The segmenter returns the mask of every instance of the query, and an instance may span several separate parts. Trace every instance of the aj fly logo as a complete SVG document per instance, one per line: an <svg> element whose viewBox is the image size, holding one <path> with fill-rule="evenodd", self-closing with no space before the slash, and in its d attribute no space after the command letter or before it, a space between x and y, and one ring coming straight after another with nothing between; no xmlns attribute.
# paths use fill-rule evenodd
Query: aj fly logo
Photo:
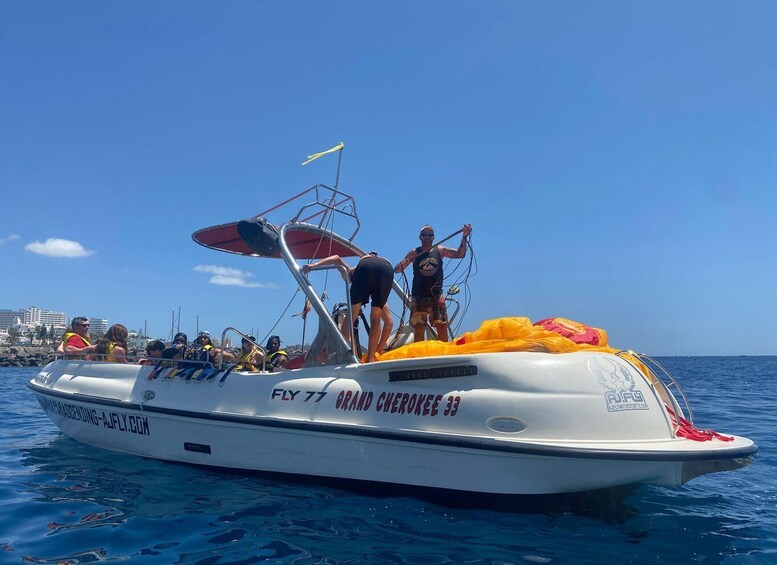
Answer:
<svg viewBox="0 0 777 565"><path fill-rule="evenodd" d="M609 359L596 358L589 361L591 372L598 377L598 382L608 391L604 394L608 412L614 412L628 410L648 410L649 408L642 393L638 388L630 372L623 366Z"/></svg>

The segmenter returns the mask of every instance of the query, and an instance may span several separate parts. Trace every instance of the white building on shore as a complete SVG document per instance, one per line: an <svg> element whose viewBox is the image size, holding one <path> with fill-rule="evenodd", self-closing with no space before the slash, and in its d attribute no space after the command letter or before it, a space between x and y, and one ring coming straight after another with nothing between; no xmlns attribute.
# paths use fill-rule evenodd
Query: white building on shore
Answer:
<svg viewBox="0 0 777 565"><path fill-rule="evenodd" d="M45 325L48 326L61 326L67 324L67 313L44 310L34 306L30 306L29 308L23 309L24 314L23 323L33 326Z"/></svg>
<svg viewBox="0 0 777 565"><path fill-rule="evenodd" d="M34 328L43 325L50 327L64 327L67 323L67 317L66 313L46 310L34 306L29 307L16 310L4 309L0 309L0 330L7 330L13 327L25 330Z"/></svg>
<svg viewBox="0 0 777 565"><path fill-rule="evenodd" d="M88 319L90 324L89 331L90 335L97 335L101 336L107 332L109 326L107 319L94 318L90 317Z"/></svg>
<svg viewBox="0 0 777 565"><path fill-rule="evenodd" d="M24 319L24 311L20 310L0 309L0 330L7 330L15 325L19 322Z"/></svg>
<svg viewBox="0 0 777 565"><path fill-rule="evenodd" d="M60 337L71 322L66 313L47 310L34 306L20 309L0 309L0 332L6 337L10 329L14 328L20 334L27 334L31 331L36 330L41 326L47 326L47 335L48 339ZM108 320L103 318L89 317L89 333L93 336L102 336L109 328Z"/></svg>

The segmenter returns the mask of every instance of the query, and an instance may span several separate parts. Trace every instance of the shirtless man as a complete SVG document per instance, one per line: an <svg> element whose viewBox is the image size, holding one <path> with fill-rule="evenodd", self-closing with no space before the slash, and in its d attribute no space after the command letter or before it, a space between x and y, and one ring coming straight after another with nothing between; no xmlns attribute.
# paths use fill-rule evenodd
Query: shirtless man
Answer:
<svg viewBox="0 0 777 565"><path fill-rule="evenodd" d="M392 286L393 278L391 263L386 259L378 256L376 252L372 252L360 259L356 267L351 267L338 255L331 256L309 265L302 265L303 274L308 273L312 268L328 265L342 265L348 270L351 281L350 293L351 303L351 324L355 321L364 303L371 300L370 319L370 329L366 362L374 362L376 352L382 352L386 345L393 326L393 321L387 302ZM349 339L346 331L347 325L342 329L347 341ZM383 324L381 329L381 320Z"/></svg>

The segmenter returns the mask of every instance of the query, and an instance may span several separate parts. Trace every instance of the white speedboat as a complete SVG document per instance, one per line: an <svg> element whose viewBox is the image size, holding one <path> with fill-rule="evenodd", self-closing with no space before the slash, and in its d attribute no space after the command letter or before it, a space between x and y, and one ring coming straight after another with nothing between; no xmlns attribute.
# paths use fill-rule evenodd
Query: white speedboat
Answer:
<svg viewBox="0 0 777 565"><path fill-rule="evenodd" d="M149 366L60 358L42 369L29 385L45 412L66 435L93 446L163 460L229 468L487 493L524 494L576 492L637 483L678 485L705 473L736 469L749 464L758 449L750 439L702 431L693 426L691 411L677 383L632 353L603 348L543 348L541 340L516 340L514 335L479 341L477 333L437 351L442 354L419 353L419 344L404 346L375 363L361 364L298 263L336 253L345 257L365 254L353 241L359 226L352 197L319 184L301 194L315 196L292 220L280 225L277 235L261 222L235 222L197 231L192 238L207 247L254 257L280 257L306 295L318 320L318 331L308 351L283 370L247 372L229 366L209 367L186 362ZM356 230L348 239L324 227L336 213L355 220ZM526 328L525 319L505 319L490 327Z"/></svg>

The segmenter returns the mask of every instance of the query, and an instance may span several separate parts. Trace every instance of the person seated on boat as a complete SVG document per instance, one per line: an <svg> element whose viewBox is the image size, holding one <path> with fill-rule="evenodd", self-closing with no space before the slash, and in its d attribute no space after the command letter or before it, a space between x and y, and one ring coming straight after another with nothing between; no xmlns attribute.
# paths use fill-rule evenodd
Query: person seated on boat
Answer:
<svg viewBox="0 0 777 565"><path fill-rule="evenodd" d="M137 363L143 365L154 365L162 359L162 353L166 348L164 342L158 340L154 340L147 343L146 350L147 357L139 360Z"/></svg>
<svg viewBox="0 0 777 565"><path fill-rule="evenodd" d="M164 349L161 358L167 360L181 360L187 356L187 351L189 347L187 333L179 332L174 335L171 345ZM165 366L172 365L168 363L164 363Z"/></svg>
<svg viewBox="0 0 777 565"><path fill-rule="evenodd" d="M182 332L180 332L175 334L171 346L177 348L183 352L186 348L188 344L188 335Z"/></svg>
<svg viewBox="0 0 777 565"><path fill-rule="evenodd" d="M288 356L285 350L280 349L281 341L279 336L274 335L269 337L265 348L267 353L267 361L272 368L276 368L284 366L288 360Z"/></svg>
<svg viewBox="0 0 777 565"><path fill-rule="evenodd" d="M172 346L164 349L162 352L161 358L163 359L162 366L172 366L174 361L178 361L182 359L184 350L178 347Z"/></svg>
<svg viewBox="0 0 777 565"><path fill-rule="evenodd" d="M127 363L126 356L128 349L127 341L128 331L126 327L120 324L113 324L98 342L95 352L99 355L98 360L102 360L115 363Z"/></svg>
<svg viewBox="0 0 777 565"><path fill-rule="evenodd" d="M264 355L259 347L255 345L256 338L252 336L248 336L241 339L241 352L237 359L235 370L242 371L249 371L254 372L261 371Z"/></svg>
<svg viewBox="0 0 777 565"><path fill-rule="evenodd" d="M429 225L422 226L419 236L422 245L409 251L405 258L395 266L394 272L399 273L412 263L413 267L413 277L411 295L411 310L410 323L414 329L414 342L425 340L427 322L431 315L431 323L435 326L439 341L448 341L448 327L447 312L443 290L443 258L462 258L466 257L467 240L472 230L471 224L464 224L462 228L462 237L459 247L454 249L434 244L434 229Z"/></svg>
<svg viewBox="0 0 777 565"><path fill-rule="evenodd" d="M213 363L218 363L221 358L225 361L232 361L235 357L230 353L215 347L211 339L208 331L201 331L191 347L187 349L184 355L184 359Z"/></svg>
<svg viewBox="0 0 777 565"><path fill-rule="evenodd" d="M342 265L347 269L351 280L350 292L351 306L351 324L355 322L364 303L371 300L370 319L370 327L366 362L374 362L376 352L381 353L385 347L393 327L393 320L387 302L393 283L393 272L390 262L373 251L361 258L357 266L352 268L338 255L331 256L309 265L303 265L302 269L303 275L313 268L328 265ZM348 342L349 333L347 324L340 328ZM383 324L381 329L381 320Z"/></svg>
<svg viewBox="0 0 777 565"><path fill-rule="evenodd" d="M76 359L84 359L83 354L92 353L96 350L97 346L90 343L88 330L90 325L87 317L76 317L71 320L71 327L65 332L61 343L57 349L57 353L65 354Z"/></svg>

